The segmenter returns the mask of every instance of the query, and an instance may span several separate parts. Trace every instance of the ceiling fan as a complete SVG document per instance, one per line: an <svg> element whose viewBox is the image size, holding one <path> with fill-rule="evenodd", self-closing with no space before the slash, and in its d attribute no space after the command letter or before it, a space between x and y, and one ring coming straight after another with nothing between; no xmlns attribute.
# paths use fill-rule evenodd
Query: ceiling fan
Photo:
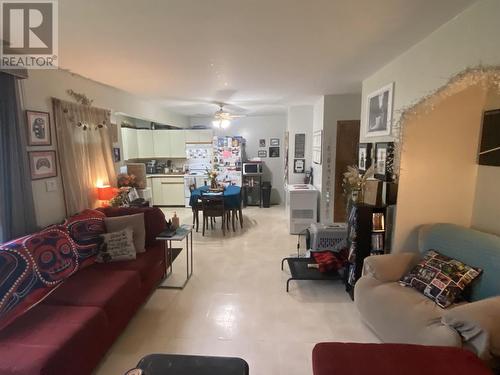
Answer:
<svg viewBox="0 0 500 375"><path fill-rule="evenodd" d="M224 105L223 103L219 103L219 108L215 113L213 117L212 125L216 128L227 128L230 124L231 120L238 118L245 117L245 115L235 115L228 112L223 109Z"/></svg>

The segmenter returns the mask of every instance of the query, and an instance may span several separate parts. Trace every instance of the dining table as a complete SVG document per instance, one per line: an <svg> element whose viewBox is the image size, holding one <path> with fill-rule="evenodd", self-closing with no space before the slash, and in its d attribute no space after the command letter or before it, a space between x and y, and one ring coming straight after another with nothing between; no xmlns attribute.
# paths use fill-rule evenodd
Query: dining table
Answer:
<svg viewBox="0 0 500 375"><path fill-rule="evenodd" d="M189 203L191 207L195 206L198 201L202 195L213 195L218 196L222 195L224 200L224 207L227 209L239 209L241 206L241 187L234 185L230 185L225 188L223 192L210 192L210 186L203 186L199 188L191 190L190 201Z"/></svg>

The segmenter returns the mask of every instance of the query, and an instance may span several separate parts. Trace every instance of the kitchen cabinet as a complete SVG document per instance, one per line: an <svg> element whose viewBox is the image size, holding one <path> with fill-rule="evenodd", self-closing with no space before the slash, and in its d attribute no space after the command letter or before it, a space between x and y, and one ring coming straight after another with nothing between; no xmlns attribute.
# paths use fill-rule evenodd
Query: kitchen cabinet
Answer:
<svg viewBox="0 0 500 375"><path fill-rule="evenodd" d="M153 130L153 141L154 151L155 157L160 158L167 158L171 157L170 154L170 138L167 130Z"/></svg>
<svg viewBox="0 0 500 375"><path fill-rule="evenodd" d="M153 140L155 157L160 158L186 158L185 147L185 130L154 130Z"/></svg>
<svg viewBox="0 0 500 375"><path fill-rule="evenodd" d="M184 206L184 176L168 176L166 177L152 177L153 199L153 205L162 206Z"/></svg>
<svg viewBox="0 0 500 375"><path fill-rule="evenodd" d="M169 134L170 142L170 157L175 158L186 158L185 143L185 130L166 130Z"/></svg>
<svg viewBox="0 0 500 375"><path fill-rule="evenodd" d="M136 134L137 134L138 156L140 158L154 158L155 156L153 140L153 131L146 129L137 129Z"/></svg>
<svg viewBox="0 0 500 375"><path fill-rule="evenodd" d="M137 130L135 129L122 127L121 129L122 145L122 152L124 160L136 159L139 157L138 153Z"/></svg>
<svg viewBox="0 0 500 375"><path fill-rule="evenodd" d="M185 133L185 142L188 143L212 143L213 137L213 131L209 129L200 129L198 130L186 130Z"/></svg>

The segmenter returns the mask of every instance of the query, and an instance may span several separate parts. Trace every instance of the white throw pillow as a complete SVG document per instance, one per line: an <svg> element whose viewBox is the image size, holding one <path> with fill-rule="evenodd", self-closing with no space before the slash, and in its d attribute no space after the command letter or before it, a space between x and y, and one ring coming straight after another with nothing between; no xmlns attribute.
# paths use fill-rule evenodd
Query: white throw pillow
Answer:
<svg viewBox="0 0 500 375"><path fill-rule="evenodd" d="M113 217L108 217L104 218L104 220L107 232L116 232L122 230L126 228L131 228L133 231L133 239L136 253L141 253L145 252L145 241L146 235L145 230L144 213L139 213L137 214L128 215Z"/></svg>
<svg viewBox="0 0 500 375"><path fill-rule="evenodd" d="M136 251L133 242L133 232L131 228L127 228L120 231L110 233L102 234L104 241L98 253L96 261L99 263L105 263L129 260L133 260L136 259Z"/></svg>

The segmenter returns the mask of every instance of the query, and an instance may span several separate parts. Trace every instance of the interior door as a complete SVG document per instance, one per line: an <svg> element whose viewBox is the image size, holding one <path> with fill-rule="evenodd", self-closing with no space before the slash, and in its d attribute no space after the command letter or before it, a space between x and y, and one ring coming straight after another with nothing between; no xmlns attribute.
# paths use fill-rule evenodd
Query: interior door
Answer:
<svg viewBox="0 0 500 375"><path fill-rule="evenodd" d="M347 171L347 166L352 165L357 165L358 161L358 150L360 127L360 120L351 120L349 121L337 121L337 132L335 166L334 210L333 215L334 219L334 222L345 222L347 217L346 208L346 199L343 193L342 187L343 173Z"/></svg>

